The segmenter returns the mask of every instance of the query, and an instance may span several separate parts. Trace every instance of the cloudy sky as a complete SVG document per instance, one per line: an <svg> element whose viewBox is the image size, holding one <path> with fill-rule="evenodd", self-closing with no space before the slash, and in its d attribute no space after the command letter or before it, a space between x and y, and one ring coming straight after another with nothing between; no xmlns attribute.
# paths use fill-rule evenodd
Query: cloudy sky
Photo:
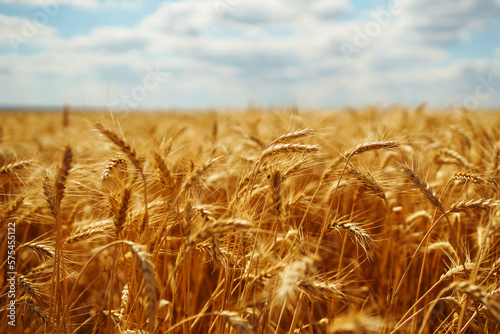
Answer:
<svg viewBox="0 0 500 334"><path fill-rule="evenodd" d="M260 106L339 107L402 102L411 106L426 101L432 106L466 106L470 108L500 106L500 0L411 0L389 1L367 0L191 0L166 1L116 0L0 0L0 106L59 106L65 104L90 107L107 106L117 109L235 107L246 107L250 101Z"/></svg>

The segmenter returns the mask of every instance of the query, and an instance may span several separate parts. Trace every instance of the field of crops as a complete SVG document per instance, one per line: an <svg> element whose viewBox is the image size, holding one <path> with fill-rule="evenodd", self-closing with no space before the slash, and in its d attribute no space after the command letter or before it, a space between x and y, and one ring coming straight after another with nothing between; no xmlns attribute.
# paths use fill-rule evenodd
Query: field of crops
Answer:
<svg viewBox="0 0 500 334"><path fill-rule="evenodd" d="M333 112L290 109L205 112L136 113L82 112L71 110L51 112L4 112L0 114L0 230L1 278L0 333L491 333L500 332L500 219L497 208L500 191L500 112L487 111L409 109L396 106L383 110L374 107Z"/></svg>

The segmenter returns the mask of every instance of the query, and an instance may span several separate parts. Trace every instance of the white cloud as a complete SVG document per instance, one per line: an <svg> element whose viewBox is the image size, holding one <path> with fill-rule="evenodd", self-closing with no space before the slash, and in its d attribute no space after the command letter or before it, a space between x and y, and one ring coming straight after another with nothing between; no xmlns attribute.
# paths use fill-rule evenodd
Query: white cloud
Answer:
<svg viewBox="0 0 500 334"><path fill-rule="evenodd" d="M413 28L421 37L424 41L432 43L452 43L463 38L466 33L472 30L481 30L486 28L491 21L500 16L500 3L493 3L488 0L445 0L437 2L430 0L412 1L408 9L413 17L414 23Z"/></svg>
<svg viewBox="0 0 500 334"><path fill-rule="evenodd" d="M44 46L56 37L58 33L56 29L48 25L44 24L44 19L37 19L37 15L30 19L23 17L13 17L0 14L0 30L6 32L0 36L0 46L7 47L12 52L20 52L20 48Z"/></svg>
<svg viewBox="0 0 500 334"><path fill-rule="evenodd" d="M51 27L30 42L42 49L31 55L0 54L0 82L11 82L5 91L11 102L25 101L26 95L37 96L38 101L52 101L51 104L83 102L102 105L130 92L136 86L141 84L149 66L157 67L171 76L140 103L142 107L181 105L201 107L243 105L252 97L259 103L295 103L306 106L351 105L405 101L412 103L427 101L437 104L461 101L476 88L478 77L499 72L500 48L494 58L455 60L450 53L441 47L443 43L456 43L472 31L485 28L495 15L496 7L487 5L489 13L475 3L460 1L454 7L446 0L446 6L426 0L406 4L400 12L391 14L387 23L382 25L379 17L368 11L355 20L341 20L341 15L353 9L348 1L306 0L268 2L263 0L232 2L220 0L222 4L237 3L222 13L213 6L217 1L186 0L165 2L153 13L132 27L101 26L84 35L63 38ZM24 22L20 19L0 15L0 30L20 31ZM340 47L343 42L357 46L358 52L347 60ZM366 46L355 45L360 32L369 40ZM486 105L500 102L492 98L480 102ZM0 45L8 46L8 40L1 36ZM389 8L382 6L376 9L379 14Z"/></svg>
<svg viewBox="0 0 500 334"><path fill-rule="evenodd" d="M102 1L96 0L1 0L1 2L9 4L11 3L20 4L28 6L34 6L42 8L40 9L49 8L53 8L56 6L67 5L80 8L94 10L109 9L113 9L136 10L142 8L143 4L143 0L106 0Z"/></svg>

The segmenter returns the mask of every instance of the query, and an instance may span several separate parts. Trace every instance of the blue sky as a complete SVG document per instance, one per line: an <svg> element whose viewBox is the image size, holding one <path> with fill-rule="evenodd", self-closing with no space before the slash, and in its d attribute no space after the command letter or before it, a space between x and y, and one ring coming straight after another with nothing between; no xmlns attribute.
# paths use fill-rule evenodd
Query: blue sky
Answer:
<svg viewBox="0 0 500 334"><path fill-rule="evenodd" d="M384 105L401 102L411 106L426 102L435 107L464 106L471 108L500 106L500 0L441 0L357 1L341 0L181 0L173 1L109 0L0 0L0 106L60 106L64 104L89 107L109 106L113 109L206 108L245 107L250 101L261 106L338 107L358 107L377 103Z"/></svg>

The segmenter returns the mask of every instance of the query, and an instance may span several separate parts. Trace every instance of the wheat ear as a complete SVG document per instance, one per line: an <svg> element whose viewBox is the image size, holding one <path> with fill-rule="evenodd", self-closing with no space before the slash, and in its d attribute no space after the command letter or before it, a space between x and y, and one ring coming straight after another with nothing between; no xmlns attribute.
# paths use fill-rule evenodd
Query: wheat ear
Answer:
<svg viewBox="0 0 500 334"><path fill-rule="evenodd" d="M500 204L500 201L491 199L478 199L476 200L463 200L452 204L447 212L462 212L474 209L484 210L488 210Z"/></svg>
<svg viewBox="0 0 500 334"><path fill-rule="evenodd" d="M32 164L33 161L31 160L22 160L20 161L19 161L4 165L5 166L0 167L0 175L10 173L15 170L23 168L31 164Z"/></svg>
<svg viewBox="0 0 500 334"><path fill-rule="evenodd" d="M267 146L268 148L278 144L282 144L287 143L293 140L301 138L312 135L315 133L315 129L302 129L304 130L300 130L285 134L276 139Z"/></svg>

